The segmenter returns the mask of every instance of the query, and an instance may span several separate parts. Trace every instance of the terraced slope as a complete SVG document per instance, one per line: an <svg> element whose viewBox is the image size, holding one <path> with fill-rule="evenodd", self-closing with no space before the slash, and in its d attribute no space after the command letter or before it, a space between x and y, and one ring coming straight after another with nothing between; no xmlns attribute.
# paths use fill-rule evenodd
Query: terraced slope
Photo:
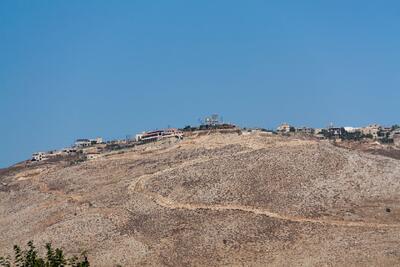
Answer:
<svg viewBox="0 0 400 267"><path fill-rule="evenodd" d="M118 153L103 154L101 158L71 166L66 162L30 166L2 172L0 178L0 227L3 237L0 241L0 255L8 252L12 243L23 243L33 238L38 244L52 239L55 245L63 246L75 252L86 248L95 266L112 266L118 264L129 266L141 265L172 266L219 266L224 265L243 266L325 266L391 266L400 264L400 204L400 165L398 160L339 148L325 142L292 139L262 135L213 134L186 139L180 142L151 144Z"/></svg>

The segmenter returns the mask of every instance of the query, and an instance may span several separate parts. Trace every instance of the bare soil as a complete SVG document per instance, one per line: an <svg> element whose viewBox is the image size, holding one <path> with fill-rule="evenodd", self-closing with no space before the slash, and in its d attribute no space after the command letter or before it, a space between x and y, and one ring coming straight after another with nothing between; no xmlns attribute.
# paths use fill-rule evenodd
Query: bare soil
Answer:
<svg viewBox="0 0 400 267"><path fill-rule="evenodd" d="M144 145L115 152L106 152L96 159L72 165L62 161L19 166L0 172L0 256L11 252L13 244L23 244L32 239L39 245L49 241L71 253L87 250L93 266L234 266L389 266L400 265L400 163L397 159L358 149L337 147L325 141L299 139L258 134L242 135L228 133L194 135L182 141L169 141Z"/></svg>

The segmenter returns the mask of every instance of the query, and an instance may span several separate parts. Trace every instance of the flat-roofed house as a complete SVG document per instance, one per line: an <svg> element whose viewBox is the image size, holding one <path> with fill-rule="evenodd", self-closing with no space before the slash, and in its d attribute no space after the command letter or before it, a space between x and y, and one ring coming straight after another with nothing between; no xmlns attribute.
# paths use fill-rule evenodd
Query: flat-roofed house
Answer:
<svg viewBox="0 0 400 267"><path fill-rule="evenodd" d="M135 139L137 142L140 141L144 133L139 133L141 134L136 134Z"/></svg>
<svg viewBox="0 0 400 267"><path fill-rule="evenodd" d="M103 143L103 139L100 137L98 137L94 139L89 139L92 145L97 144L102 144Z"/></svg>
<svg viewBox="0 0 400 267"><path fill-rule="evenodd" d="M103 139L100 137L98 137L94 139L77 139L74 146L77 147L81 148L103 143Z"/></svg>
<svg viewBox="0 0 400 267"><path fill-rule="evenodd" d="M292 126L287 123L285 123L281 124L281 125L277 127L277 132L280 133L290 133L293 128Z"/></svg>
<svg viewBox="0 0 400 267"><path fill-rule="evenodd" d="M306 127L302 127L300 128L296 128L296 133L302 134L311 135L315 133L315 129L314 128Z"/></svg>
<svg viewBox="0 0 400 267"><path fill-rule="evenodd" d="M33 153L32 156L32 161L41 161L47 159L46 154L45 152L35 152L37 153Z"/></svg>
<svg viewBox="0 0 400 267"><path fill-rule="evenodd" d="M342 127L334 127L332 126L327 129L327 130L329 134L330 138L341 138L345 133L345 129Z"/></svg>
<svg viewBox="0 0 400 267"><path fill-rule="evenodd" d="M361 131L363 135L371 135L373 139L377 139L382 128L380 125L376 124L372 124L365 127L361 128Z"/></svg>
<svg viewBox="0 0 400 267"><path fill-rule="evenodd" d="M156 130L154 131L146 132L142 134L139 140L139 141L146 142L151 142L160 140L162 137L162 130Z"/></svg>
<svg viewBox="0 0 400 267"><path fill-rule="evenodd" d="M147 132L142 133L136 135L136 141L149 142L157 141L162 139L165 138L175 137L181 139L183 136L183 132L177 129L173 128L167 128L169 129L158 130Z"/></svg>
<svg viewBox="0 0 400 267"><path fill-rule="evenodd" d="M77 147L87 147L92 145L91 140L87 139L77 139L75 142L74 146Z"/></svg>
<svg viewBox="0 0 400 267"><path fill-rule="evenodd" d="M349 133L352 133L361 132L361 128L348 126L349 127L344 127L345 131Z"/></svg>

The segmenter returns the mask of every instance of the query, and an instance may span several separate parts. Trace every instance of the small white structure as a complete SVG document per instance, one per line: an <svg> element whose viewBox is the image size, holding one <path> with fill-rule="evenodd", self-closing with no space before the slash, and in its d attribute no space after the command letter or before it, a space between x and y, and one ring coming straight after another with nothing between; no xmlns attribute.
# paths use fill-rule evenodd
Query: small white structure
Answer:
<svg viewBox="0 0 400 267"><path fill-rule="evenodd" d="M92 144L102 144L103 143L103 139L100 137L98 137L94 139L90 139L90 140Z"/></svg>
<svg viewBox="0 0 400 267"><path fill-rule="evenodd" d="M78 147L81 148L86 147L97 144L101 144L103 143L103 139L100 137L98 137L94 139L77 139L75 142L74 147Z"/></svg>
<svg viewBox="0 0 400 267"><path fill-rule="evenodd" d="M249 128L245 129L242 129L241 131L243 135L254 134L262 134L273 135L273 131L264 129L262 128Z"/></svg>
<svg viewBox="0 0 400 267"><path fill-rule="evenodd" d="M87 147L91 145L91 141L88 139L77 139L75 142L74 146L77 147L81 147L79 148L86 147Z"/></svg>
<svg viewBox="0 0 400 267"><path fill-rule="evenodd" d="M345 131L349 133L352 133L361 132L361 128L356 127L352 127L348 126L349 127L344 127Z"/></svg>
<svg viewBox="0 0 400 267"><path fill-rule="evenodd" d="M90 153L86 154L86 156L88 160L92 160L97 158L100 157L100 153Z"/></svg>
<svg viewBox="0 0 400 267"><path fill-rule="evenodd" d="M144 132L140 134L136 134L135 139L136 141L140 141L141 140L144 133Z"/></svg>
<svg viewBox="0 0 400 267"><path fill-rule="evenodd" d="M315 135L322 134L323 130L322 128L315 128L314 133Z"/></svg>
<svg viewBox="0 0 400 267"><path fill-rule="evenodd" d="M278 128L277 126L277 132L282 133L289 133L293 127L287 123L285 123L281 124Z"/></svg>
<svg viewBox="0 0 400 267"><path fill-rule="evenodd" d="M243 135L256 134L254 133L260 132L261 132L261 131L255 128L249 128L251 129L246 129L241 131Z"/></svg>
<svg viewBox="0 0 400 267"><path fill-rule="evenodd" d="M33 153L32 156L32 161L40 161L45 160L47 159L46 154L45 152L35 152L37 153Z"/></svg>

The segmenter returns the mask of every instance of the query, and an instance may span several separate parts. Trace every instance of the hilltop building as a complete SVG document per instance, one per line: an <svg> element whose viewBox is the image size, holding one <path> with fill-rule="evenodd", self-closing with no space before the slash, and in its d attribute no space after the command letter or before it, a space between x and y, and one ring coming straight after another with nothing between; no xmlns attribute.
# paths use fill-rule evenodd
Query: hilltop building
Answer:
<svg viewBox="0 0 400 267"><path fill-rule="evenodd" d="M160 140L164 138L175 137L180 139L183 138L183 132L177 129L173 128L169 128L167 129L159 130L147 132L145 132L136 135L136 141L139 142L139 141L146 142L151 142Z"/></svg>
<svg viewBox="0 0 400 267"><path fill-rule="evenodd" d="M32 161L41 161L47 159L46 154L45 152L35 152L37 153L33 153L32 156Z"/></svg>
<svg viewBox="0 0 400 267"><path fill-rule="evenodd" d="M328 131L328 135L332 138L341 138L345 133L346 132L344 128L340 127L335 127L331 126L326 130Z"/></svg>
<svg viewBox="0 0 400 267"><path fill-rule="evenodd" d="M292 126L287 123L285 123L281 124L281 125L277 127L277 132L280 133L290 133L290 132L295 130L293 126Z"/></svg>
<svg viewBox="0 0 400 267"><path fill-rule="evenodd" d="M100 137L99 137L95 139L77 139L75 142L74 147L85 148L83 147L88 147L92 145L98 144L102 144L103 143L103 139Z"/></svg>
<svg viewBox="0 0 400 267"><path fill-rule="evenodd" d="M381 139L390 139L391 136L393 131L392 127L382 127L378 133L378 138Z"/></svg>
<svg viewBox="0 0 400 267"><path fill-rule="evenodd" d="M300 127L302 128L297 128L295 129L296 133L309 135L313 135L315 133L315 129L314 128L306 127Z"/></svg>
<svg viewBox="0 0 400 267"><path fill-rule="evenodd" d="M382 128L380 125L376 124L372 124L368 126L360 129L363 135L368 136L372 136L373 139L377 139Z"/></svg>
<svg viewBox="0 0 400 267"><path fill-rule="evenodd" d="M74 146L77 147L87 147L91 145L91 141L88 139L77 139L75 142Z"/></svg>
<svg viewBox="0 0 400 267"><path fill-rule="evenodd" d="M205 118L204 120L204 124L210 126L214 126L218 125L222 123L222 118L221 120L218 114L213 114L210 116Z"/></svg>
<svg viewBox="0 0 400 267"><path fill-rule="evenodd" d="M361 128L356 127L352 127L348 126L349 127L344 127L345 131L349 133L352 133L361 132Z"/></svg>

